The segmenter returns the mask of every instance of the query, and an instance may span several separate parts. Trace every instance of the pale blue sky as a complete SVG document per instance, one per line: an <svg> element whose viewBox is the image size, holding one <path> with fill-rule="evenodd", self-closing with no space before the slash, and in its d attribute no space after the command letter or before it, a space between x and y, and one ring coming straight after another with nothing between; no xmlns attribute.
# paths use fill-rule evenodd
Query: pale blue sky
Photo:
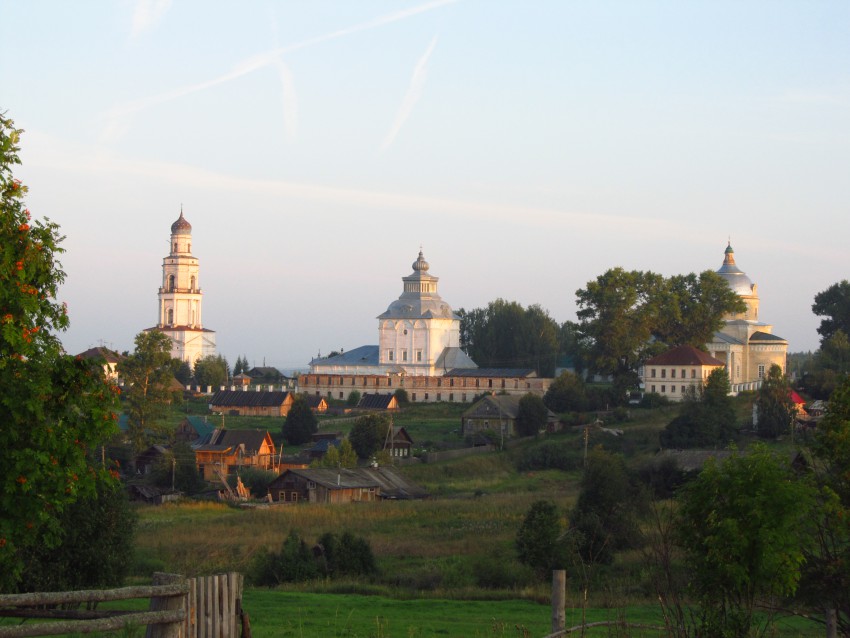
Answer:
<svg viewBox="0 0 850 638"><path fill-rule="evenodd" d="M252 362L302 368L317 352L377 343L377 317L399 293L421 244L445 299L454 307L479 307L498 297L544 306L559 323L575 317L575 291L612 266L671 274L718 268L729 236L739 264L759 286L762 318L797 351L816 348L818 320L810 313L813 295L850 274L850 2L520 1L467 0L422 2L25 1L0 0L0 106L25 130L20 176L30 187L29 208L58 222L67 236L63 293L73 324L62 340L72 353L103 342L120 350L131 349L134 334L157 321L157 292L171 224L182 209L194 228L193 251L200 260L205 327L216 330L220 351L232 361L242 353Z"/></svg>

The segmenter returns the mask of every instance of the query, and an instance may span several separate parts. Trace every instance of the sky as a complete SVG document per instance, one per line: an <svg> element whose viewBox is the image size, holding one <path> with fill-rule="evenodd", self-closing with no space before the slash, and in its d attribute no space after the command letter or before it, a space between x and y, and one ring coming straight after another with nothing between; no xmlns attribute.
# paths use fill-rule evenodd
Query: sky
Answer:
<svg viewBox="0 0 850 638"><path fill-rule="evenodd" d="M759 287L762 319L789 341L789 351L817 349L819 319L810 312L814 295L850 275L850 1L536 0L315 1L105 0L0 0L0 109L25 130L17 176L30 188L27 203L34 216L57 222L66 238L61 262L67 276L59 297L68 303L71 327L60 337L70 354L98 345L131 351L135 334L157 323L157 294L171 226L182 210L193 227L192 249L200 264L204 327L217 331L218 350L232 363L241 354L252 364L302 369L319 353L377 343L377 317L399 294L421 247L440 283L439 293L454 309L482 307L497 298L543 306L558 323L575 319L575 291L614 266L669 275L719 269L729 240L739 265Z"/></svg>

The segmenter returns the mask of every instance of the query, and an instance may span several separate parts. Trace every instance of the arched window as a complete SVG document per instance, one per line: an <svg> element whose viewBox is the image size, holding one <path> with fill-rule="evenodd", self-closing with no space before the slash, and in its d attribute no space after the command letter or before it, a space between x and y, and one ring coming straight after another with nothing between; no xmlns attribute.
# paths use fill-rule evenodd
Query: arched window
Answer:
<svg viewBox="0 0 850 638"><path fill-rule="evenodd" d="M168 278L167 291L171 292L174 291L175 287L175 276L170 274Z"/></svg>
<svg viewBox="0 0 850 638"><path fill-rule="evenodd" d="M176 253L178 249L178 245L175 241L173 251L174 252Z"/></svg>
<svg viewBox="0 0 850 638"><path fill-rule="evenodd" d="M167 322L166 320L167 325L172 325L173 323L173 309L168 309L167 312Z"/></svg>
<svg viewBox="0 0 850 638"><path fill-rule="evenodd" d="M190 285L190 289L194 292L196 288L196 280L195 276L192 276L190 281L191 281Z"/></svg>

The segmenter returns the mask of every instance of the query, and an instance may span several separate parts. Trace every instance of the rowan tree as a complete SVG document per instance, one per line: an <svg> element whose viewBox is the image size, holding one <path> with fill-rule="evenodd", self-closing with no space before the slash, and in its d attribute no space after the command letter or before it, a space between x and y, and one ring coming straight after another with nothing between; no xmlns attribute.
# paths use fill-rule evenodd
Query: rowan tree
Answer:
<svg viewBox="0 0 850 638"><path fill-rule="evenodd" d="M20 132L4 114L0 114L0 389L0 572L0 591L13 591L20 581L25 553L37 544L51 549L62 543L62 514L81 497L94 497L97 483L113 481L106 470L92 460L89 453L117 432L116 395L119 389L105 380L101 362L66 356L56 334L70 325L65 305L56 300L57 290L66 277L57 258L63 251L58 226L50 221L32 220L23 200L27 188L13 177L12 168L20 162L18 157Z"/></svg>

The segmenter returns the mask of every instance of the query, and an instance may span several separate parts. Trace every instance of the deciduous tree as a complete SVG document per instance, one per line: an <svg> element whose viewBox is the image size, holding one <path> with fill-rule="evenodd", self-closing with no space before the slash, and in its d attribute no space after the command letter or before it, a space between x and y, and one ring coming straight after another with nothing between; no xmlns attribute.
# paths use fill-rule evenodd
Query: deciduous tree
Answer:
<svg viewBox="0 0 850 638"><path fill-rule="evenodd" d="M663 448L714 448L727 446L738 434L734 404L730 395L730 385L728 376L724 368L716 368L709 375L704 386L698 389L693 394L686 394L681 406L680 414L671 421L658 437Z"/></svg>
<svg viewBox="0 0 850 638"><path fill-rule="evenodd" d="M693 591L701 606L699 635L751 636L758 622L755 614L759 600L771 597L784 597L794 594L799 584L812 519L814 500L813 490L804 482L796 480L786 459L772 453L760 444L746 454L735 455L720 463L710 459L696 479L684 487L679 500L678 540L685 551Z"/></svg>
<svg viewBox="0 0 850 638"><path fill-rule="evenodd" d="M536 500L530 507L517 533L515 544L520 562L533 568L541 577L554 569L563 569L566 565L567 542L565 538L565 523L555 504L546 500Z"/></svg>
<svg viewBox="0 0 850 638"><path fill-rule="evenodd" d="M388 439L391 422L388 416L384 414L369 414L360 417L355 421L349 434L349 439L354 450L360 459L369 459L384 447L385 443Z"/></svg>
<svg viewBox="0 0 850 638"><path fill-rule="evenodd" d="M520 398L518 408L516 419L516 425L517 433L522 436L533 436L538 434L541 430L545 428L547 421L548 411L542 399L538 396L534 394L529 393Z"/></svg>
<svg viewBox="0 0 850 638"><path fill-rule="evenodd" d="M760 437L767 438L776 438L780 435L787 433L793 426L796 409L791 397L791 388L787 378L778 365L774 364L770 368L757 393L756 401L757 419L756 429Z"/></svg>
<svg viewBox="0 0 850 638"><path fill-rule="evenodd" d="M18 157L20 133L12 121L0 113L0 389L0 543L0 591L14 591L21 577L26 552L34 547L55 548L62 542L62 514L82 497L94 497L98 483L111 481L105 470L89 456L97 446L116 433L117 388L105 380L101 362L80 359L65 355L56 333L66 329L69 323L65 306L56 301L57 290L66 277L57 259L63 251L58 226L46 220L32 220L23 200L27 188L13 177L12 168L20 162Z"/></svg>
<svg viewBox="0 0 850 638"><path fill-rule="evenodd" d="M168 405L172 398L171 385L173 378L171 367L171 339L161 331L151 330L139 333L135 338L135 351L118 363L118 371L125 383L126 410L129 423L129 435L135 449L139 452L148 445L151 438L157 436Z"/></svg>
<svg viewBox="0 0 850 638"><path fill-rule="evenodd" d="M229 366L226 359L220 355L208 355L197 360L194 367L194 376L196 383L202 387L213 386L211 387L216 388L226 384L230 375Z"/></svg>
<svg viewBox="0 0 850 638"><path fill-rule="evenodd" d="M816 316L823 317L817 330L820 335L822 344L832 337L839 329L846 335L850 335L850 281L842 280L815 295L812 311Z"/></svg>
<svg viewBox="0 0 850 638"><path fill-rule="evenodd" d="M582 412L588 409L588 399L585 384L581 377L566 370L554 379L543 398L546 407L557 413L572 411Z"/></svg>
<svg viewBox="0 0 850 638"><path fill-rule="evenodd" d="M282 427L282 434L285 440L291 445L301 445L310 440L312 434L318 430L318 421L316 416L303 396L296 396L292 404Z"/></svg>

